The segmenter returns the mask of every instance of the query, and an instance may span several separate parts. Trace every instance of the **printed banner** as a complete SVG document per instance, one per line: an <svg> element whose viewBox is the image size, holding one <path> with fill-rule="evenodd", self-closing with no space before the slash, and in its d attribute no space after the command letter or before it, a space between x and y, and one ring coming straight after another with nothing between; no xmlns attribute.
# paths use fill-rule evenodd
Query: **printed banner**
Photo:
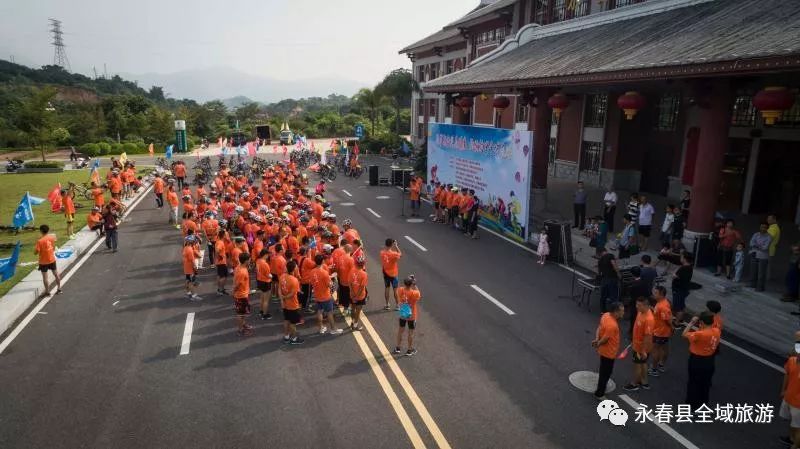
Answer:
<svg viewBox="0 0 800 449"><path fill-rule="evenodd" d="M529 195L531 182L533 138L533 132L471 126L430 123L429 127L428 150L428 180L474 190L480 201L481 225L521 242L528 239Z"/></svg>

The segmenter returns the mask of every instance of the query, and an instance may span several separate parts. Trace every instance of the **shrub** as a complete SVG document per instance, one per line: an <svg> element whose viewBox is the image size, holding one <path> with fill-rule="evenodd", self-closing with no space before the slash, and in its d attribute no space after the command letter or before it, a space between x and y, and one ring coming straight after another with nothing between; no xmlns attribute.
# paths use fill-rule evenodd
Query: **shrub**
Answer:
<svg viewBox="0 0 800 449"><path fill-rule="evenodd" d="M109 154L109 153L111 149L111 145L109 143L105 142L99 142L97 144L102 154Z"/></svg>
<svg viewBox="0 0 800 449"><path fill-rule="evenodd" d="M123 151L123 145L120 143L112 143L110 146L110 152L107 154L117 155L121 154Z"/></svg>
<svg viewBox="0 0 800 449"><path fill-rule="evenodd" d="M122 152L124 152L127 154L134 154L137 152L138 146L137 144L131 142L127 142L127 143L122 144Z"/></svg>
<svg viewBox="0 0 800 449"><path fill-rule="evenodd" d="M36 168L59 168L64 169L64 163L59 161L48 161L44 162L40 161L25 162L25 168L35 169Z"/></svg>
<svg viewBox="0 0 800 449"><path fill-rule="evenodd" d="M94 143L87 143L80 147L81 152L85 154L90 157L97 157L100 153L100 149L98 144Z"/></svg>

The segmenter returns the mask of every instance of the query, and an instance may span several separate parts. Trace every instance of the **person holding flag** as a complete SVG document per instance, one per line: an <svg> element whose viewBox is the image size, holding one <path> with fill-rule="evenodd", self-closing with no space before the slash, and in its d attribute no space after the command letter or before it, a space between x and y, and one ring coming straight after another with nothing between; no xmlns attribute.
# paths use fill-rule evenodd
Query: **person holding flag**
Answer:
<svg viewBox="0 0 800 449"><path fill-rule="evenodd" d="M21 245L21 241L17 241L11 256L7 258L0 259L0 282L6 281L15 275L16 267L18 262Z"/></svg>
<svg viewBox="0 0 800 449"><path fill-rule="evenodd" d="M48 271L52 271L54 275L57 287L56 295L62 293L60 276L57 269L55 253L55 243L56 239L55 235L49 234L50 229L48 225L42 224L39 229L42 237L37 242L34 249L34 253L38 255L39 270L42 274L42 278L44 286L44 297L50 296L50 286L48 276Z"/></svg>

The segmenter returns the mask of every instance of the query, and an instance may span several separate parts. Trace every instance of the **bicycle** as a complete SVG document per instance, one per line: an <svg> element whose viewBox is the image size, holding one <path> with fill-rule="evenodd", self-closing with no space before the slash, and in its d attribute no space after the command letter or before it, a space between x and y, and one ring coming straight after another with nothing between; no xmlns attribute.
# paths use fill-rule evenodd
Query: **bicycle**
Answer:
<svg viewBox="0 0 800 449"><path fill-rule="evenodd" d="M74 189L75 193L80 196L88 200L93 200L93 195L91 189L91 185L87 182L82 183L78 185L72 182L69 182L69 187Z"/></svg>

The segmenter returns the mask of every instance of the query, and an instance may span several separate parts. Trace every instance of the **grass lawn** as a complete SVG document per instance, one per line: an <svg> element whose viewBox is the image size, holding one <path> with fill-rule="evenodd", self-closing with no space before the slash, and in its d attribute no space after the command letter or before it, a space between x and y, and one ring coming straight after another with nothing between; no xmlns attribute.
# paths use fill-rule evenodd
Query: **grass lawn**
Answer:
<svg viewBox="0 0 800 449"><path fill-rule="evenodd" d="M32 196L46 198L51 189L59 182L65 187L70 181L79 184L89 180L89 170L72 170L59 173L0 174L0 224L10 226L16 209L23 195L28 190ZM46 201L39 205L33 206L34 220L27 226L37 226L47 224L58 239L57 245L61 247L68 239L66 232L66 222L63 214L50 212L50 203ZM20 263L38 261L37 257L33 252L35 243L41 235L38 231L22 231L16 235L12 232L0 231L0 243L15 243L18 239L22 244L20 255ZM37 266L33 264L25 267L18 266L14 277L5 282L0 283L0 298ZM90 211L93 202L76 196L75 202L85 206L76 210L75 225L76 232L86 225L86 218ZM0 250L0 257L9 257L12 250ZM110 196L107 192L106 197L107 202ZM101 175L105 174L105 170L101 170Z"/></svg>

